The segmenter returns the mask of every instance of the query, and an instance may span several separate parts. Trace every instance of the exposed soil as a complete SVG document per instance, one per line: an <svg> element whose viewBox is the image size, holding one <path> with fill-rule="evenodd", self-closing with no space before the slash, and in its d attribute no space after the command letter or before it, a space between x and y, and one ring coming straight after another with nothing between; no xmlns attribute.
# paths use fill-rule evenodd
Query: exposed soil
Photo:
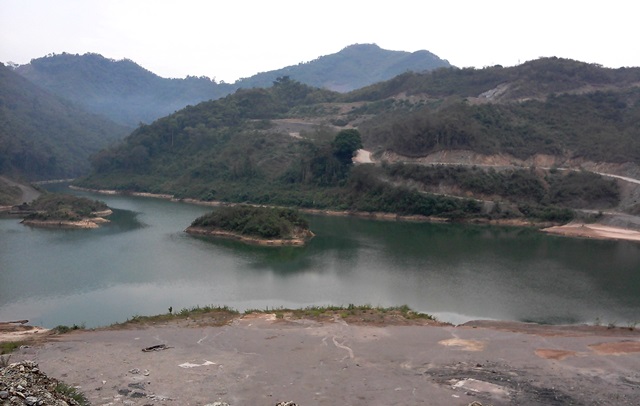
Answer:
<svg viewBox="0 0 640 406"><path fill-rule="evenodd" d="M566 236L574 237L598 239L623 240L640 242L640 231L603 225L595 223L591 224L586 224L578 222L574 222L561 226L556 226L543 229L544 232Z"/></svg>
<svg viewBox="0 0 640 406"><path fill-rule="evenodd" d="M340 311L302 318L294 313L254 314L242 316L217 313L196 315L187 319L167 316L112 328L53 336L45 343L21 349L13 354L14 360L27 359L36 361L44 372L71 385L78 385L93 404L166 405L201 405L225 402L230 405L274 405L278 402L292 400L299 405L468 405L474 401L484 405L640 405L640 333L636 329L589 326L545 326L519 323L479 321L456 326L438 324L426 319L401 317L398 312L383 313L363 310L340 317Z"/></svg>

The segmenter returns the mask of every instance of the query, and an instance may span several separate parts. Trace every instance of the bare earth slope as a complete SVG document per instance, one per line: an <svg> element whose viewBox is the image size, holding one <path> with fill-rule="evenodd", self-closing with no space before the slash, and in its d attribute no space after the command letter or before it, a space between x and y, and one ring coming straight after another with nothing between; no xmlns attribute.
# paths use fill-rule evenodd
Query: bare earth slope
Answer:
<svg viewBox="0 0 640 406"><path fill-rule="evenodd" d="M201 405L225 402L231 405L272 405L289 399L301 405L468 405L475 400L484 405L528 405L601 404L640 405L640 332L624 328L589 328L525 325L514 323L485 323L455 327L393 325L379 326L348 324L338 318L332 322L278 319L273 314L243 316L222 327L184 321L133 329L81 332L60 336L53 342L20 350L12 360L34 359L44 372L71 385L79 385L93 404L166 405ZM141 351L160 344L159 351Z"/></svg>

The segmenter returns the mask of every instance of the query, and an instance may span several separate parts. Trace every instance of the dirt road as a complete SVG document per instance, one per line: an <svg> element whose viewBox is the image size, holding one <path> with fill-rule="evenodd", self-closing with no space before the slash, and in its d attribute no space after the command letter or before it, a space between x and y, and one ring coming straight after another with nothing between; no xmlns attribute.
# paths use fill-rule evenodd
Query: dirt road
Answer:
<svg viewBox="0 0 640 406"><path fill-rule="evenodd" d="M79 385L94 405L202 405L225 402L231 405L274 405L278 402L291 400L302 406L323 405L469 405L473 400L485 405L589 405L601 404L640 405L640 332L626 328L558 328L502 323L478 323L474 326L376 326L350 325L340 320L322 323L309 320L284 320L263 314L242 317L223 327L172 323L144 328L82 332L59 336L56 341L20 350L12 360L34 359L45 373L73 385ZM141 351L162 344L158 351Z"/></svg>

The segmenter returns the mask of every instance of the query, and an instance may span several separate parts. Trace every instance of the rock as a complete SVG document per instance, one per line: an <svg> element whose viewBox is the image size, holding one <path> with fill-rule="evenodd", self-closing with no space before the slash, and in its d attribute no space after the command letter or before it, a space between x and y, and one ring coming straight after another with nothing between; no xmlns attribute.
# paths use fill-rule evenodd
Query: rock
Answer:
<svg viewBox="0 0 640 406"><path fill-rule="evenodd" d="M39 406L43 405L70 406L77 406L80 404L70 396L82 395L74 390L75 394L68 391L57 391L56 389L61 383L55 379L49 377L39 369L37 363L30 361L24 361L9 365L0 369L0 404L5 405L16 405Z"/></svg>
<svg viewBox="0 0 640 406"><path fill-rule="evenodd" d="M30 397L26 397L24 403L28 406L36 406L38 403L38 398L33 396L28 396Z"/></svg>
<svg viewBox="0 0 640 406"><path fill-rule="evenodd" d="M276 404L276 406L297 406L297 404L295 402L291 401L284 401Z"/></svg>

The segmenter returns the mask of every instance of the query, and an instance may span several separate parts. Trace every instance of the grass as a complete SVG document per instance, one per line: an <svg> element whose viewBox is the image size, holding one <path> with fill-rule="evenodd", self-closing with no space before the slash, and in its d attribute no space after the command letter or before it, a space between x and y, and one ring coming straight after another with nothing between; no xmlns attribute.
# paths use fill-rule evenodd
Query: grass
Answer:
<svg viewBox="0 0 640 406"><path fill-rule="evenodd" d="M72 331L80 330L84 330L85 329L85 325L86 324L82 323L80 325L74 324L72 326L60 325L57 326L52 329L53 332L59 334L64 334L68 333Z"/></svg>
<svg viewBox="0 0 640 406"><path fill-rule="evenodd" d="M244 314L259 313L274 313L277 319L282 319L286 316L290 318L301 319L323 319L328 320L337 317L349 322L382 323L398 323L403 319L407 321L415 321L419 320L430 321L437 321L434 316L424 313L416 312L412 310L406 305L391 307L375 307L368 304L362 305L350 304L346 306L336 306L332 305L324 306L311 306L300 309L289 309L281 308L260 310L258 309L250 309L245 311Z"/></svg>
<svg viewBox="0 0 640 406"><path fill-rule="evenodd" d="M227 306L218 306L208 305L206 306L196 306L189 308L184 308L178 311L174 312L171 306L168 313L150 316L135 315L128 319L122 323L115 323L110 327L123 327L134 324L148 324L161 323L178 320L193 319L200 319L208 316L210 324L217 325L223 325L239 315L238 311Z"/></svg>
<svg viewBox="0 0 640 406"><path fill-rule="evenodd" d="M406 305L394 307L374 307L370 305L358 305L350 304L346 306L313 306L297 309L287 309L282 307L259 309L248 309L243 312L244 315L257 313L264 314L275 314L276 319L281 320L286 318L293 319L331 320L337 317L349 322L357 323L390 324L409 323L419 321L438 321L431 315L413 311ZM226 325L231 321L241 316L240 312L227 306L210 306L197 306L175 311L171 308L168 313L150 316L135 315L121 323L116 323L110 326L116 328L137 325L165 323L173 321L186 320L200 324L216 326Z"/></svg>
<svg viewBox="0 0 640 406"><path fill-rule="evenodd" d="M0 342L0 355L9 354L13 352L16 349L25 343L18 341L9 341L7 342Z"/></svg>
<svg viewBox="0 0 640 406"><path fill-rule="evenodd" d="M83 393L79 392L76 388L71 386L64 383L59 382L56 386L54 390L58 393L68 397L76 401L79 405L84 406L88 406L91 404L87 398Z"/></svg>

